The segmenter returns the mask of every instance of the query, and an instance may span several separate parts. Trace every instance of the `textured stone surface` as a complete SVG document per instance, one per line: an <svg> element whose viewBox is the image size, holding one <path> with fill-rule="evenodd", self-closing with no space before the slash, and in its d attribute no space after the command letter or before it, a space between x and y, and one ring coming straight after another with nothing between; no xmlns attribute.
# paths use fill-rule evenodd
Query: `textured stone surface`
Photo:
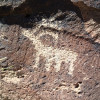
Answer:
<svg viewBox="0 0 100 100"><path fill-rule="evenodd" d="M1 78L0 82L0 99L3 100L100 100L100 21L99 14L100 16L99 10L88 6L83 3L71 3L71 6L65 8L67 9L61 11L59 6L53 15L51 10L48 14L46 13L47 9L41 14L39 13L34 15L34 10L28 14L22 15L22 11L18 11L18 15L13 14L6 16L2 16L0 19L0 74ZM48 7L53 8L49 4ZM54 2L51 0L52 3L56 2L56 0ZM6 15L4 11L2 12Z"/></svg>
<svg viewBox="0 0 100 100"><path fill-rule="evenodd" d="M0 0L0 6L8 6L17 7L22 4L25 0Z"/></svg>
<svg viewBox="0 0 100 100"><path fill-rule="evenodd" d="M83 2L87 5L95 8L100 9L100 0L70 0L73 2Z"/></svg>

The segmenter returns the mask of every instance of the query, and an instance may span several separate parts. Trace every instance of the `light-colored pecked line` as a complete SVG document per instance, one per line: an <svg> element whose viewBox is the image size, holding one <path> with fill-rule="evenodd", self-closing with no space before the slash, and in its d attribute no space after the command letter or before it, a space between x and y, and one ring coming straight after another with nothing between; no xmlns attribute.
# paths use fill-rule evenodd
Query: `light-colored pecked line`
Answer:
<svg viewBox="0 0 100 100"><path fill-rule="evenodd" d="M69 70L68 74L73 75L74 67L74 63L77 59L78 54L77 53L72 51L68 49L67 48L62 50L62 49L51 47L53 46L48 47L43 45L40 39L39 39L41 35L42 36L48 34L52 36L57 42L58 38L58 34L55 34L52 32L41 31L41 33L39 37L39 35L35 36L34 33L36 31L32 30L31 31L29 30L23 29L22 32L23 35L30 39L35 46L36 51L37 49L36 57L35 61L36 61L34 66L32 67L38 67L41 54L44 58L45 56L45 67L47 71L49 71L54 61L56 64L54 67L56 70L56 72L60 71L61 64L63 61L67 64L65 65L68 65L68 70Z"/></svg>

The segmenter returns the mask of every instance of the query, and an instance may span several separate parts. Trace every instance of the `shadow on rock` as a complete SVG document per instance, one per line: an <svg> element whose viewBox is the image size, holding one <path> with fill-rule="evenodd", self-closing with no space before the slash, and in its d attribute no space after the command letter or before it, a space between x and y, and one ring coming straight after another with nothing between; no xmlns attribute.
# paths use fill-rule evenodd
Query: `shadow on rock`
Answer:
<svg viewBox="0 0 100 100"><path fill-rule="evenodd" d="M18 7L13 9L11 6L7 6L6 8L6 6L0 7L0 12L3 12L0 15L1 19L0 17L1 22L5 24L12 25L14 24L19 25L25 28L31 28L34 24L36 22L41 21L42 18L46 17L48 18L53 15L57 13L59 9L60 10L63 12L68 11L72 11L77 13L75 14L77 14L79 18L83 19L79 7L75 6L70 0L62 0L64 1L58 0L33 0L35 1L31 0L27 0Z"/></svg>

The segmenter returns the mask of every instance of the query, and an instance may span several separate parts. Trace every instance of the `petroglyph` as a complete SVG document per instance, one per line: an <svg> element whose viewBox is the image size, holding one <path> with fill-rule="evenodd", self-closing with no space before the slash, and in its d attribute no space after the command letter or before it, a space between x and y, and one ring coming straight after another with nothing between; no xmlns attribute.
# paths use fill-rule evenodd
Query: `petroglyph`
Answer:
<svg viewBox="0 0 100 100"><path fill-rule="evenodd" d="M46 57L45 58L45 66L47 71L49 71L54 61L56 64L55 63L54 67L56 70L56 72L60 71L61 63L64 62L69 66L68 69L69 70L68 74L73 75L74 67L74 62L76 61L78 54L75 52L74 52L67 48L66 49L62 49L55 47L49 46L49 47L45 45L43 45L40 39L40 36L43 36L47 34L50 35L55 39L56 43L58 42L58 34L52 33L54 32L46 31L41 31L40 34L34 35L35 30L33 29L34 30L30 30L22 29L22 34L30 39L35 46L36 52L37 50L36 54L35 65L32 67L38 67L39 65L40 56Z"/></svg>
<svg viewBox="0 0 100 100"><path fill-rule="evenodd" d="M8 83L18 84L22 79L21 78L13 77L5 77L3 80Z"/></svg>

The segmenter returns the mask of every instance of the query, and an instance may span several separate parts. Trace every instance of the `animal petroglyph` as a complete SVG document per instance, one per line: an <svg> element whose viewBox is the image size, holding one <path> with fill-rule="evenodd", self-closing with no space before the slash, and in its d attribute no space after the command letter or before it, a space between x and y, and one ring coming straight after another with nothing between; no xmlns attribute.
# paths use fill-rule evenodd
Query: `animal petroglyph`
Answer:
<svg viewBox="0 0 100 100"><path fill-rule="evenodd" d="M22 29L22 34L31 40L32 42L35 46L36 52L37 50L36 55L35 63L34 67L38 67L40 58L40 56L43 56L45 59L45 67L47 71L49 71L51 66L52 66L53 62L55 62L54 68L56 69L56 72L60 71L61 63L64 62L69 66L68 69L69 70L68 74L73 75L74 66L74 62L76 61L78 55L77 53L70 50L66 48L67 49L62 49L55 47L49 46L49 47L43 44L40 39L40 36L44 36L48 34L49 35L50 35L54 38L56 43L58 42L58 34L52 33L54 32L46 31L41 31L40 34L34 35L36 29L30 30Z"/></svg>

